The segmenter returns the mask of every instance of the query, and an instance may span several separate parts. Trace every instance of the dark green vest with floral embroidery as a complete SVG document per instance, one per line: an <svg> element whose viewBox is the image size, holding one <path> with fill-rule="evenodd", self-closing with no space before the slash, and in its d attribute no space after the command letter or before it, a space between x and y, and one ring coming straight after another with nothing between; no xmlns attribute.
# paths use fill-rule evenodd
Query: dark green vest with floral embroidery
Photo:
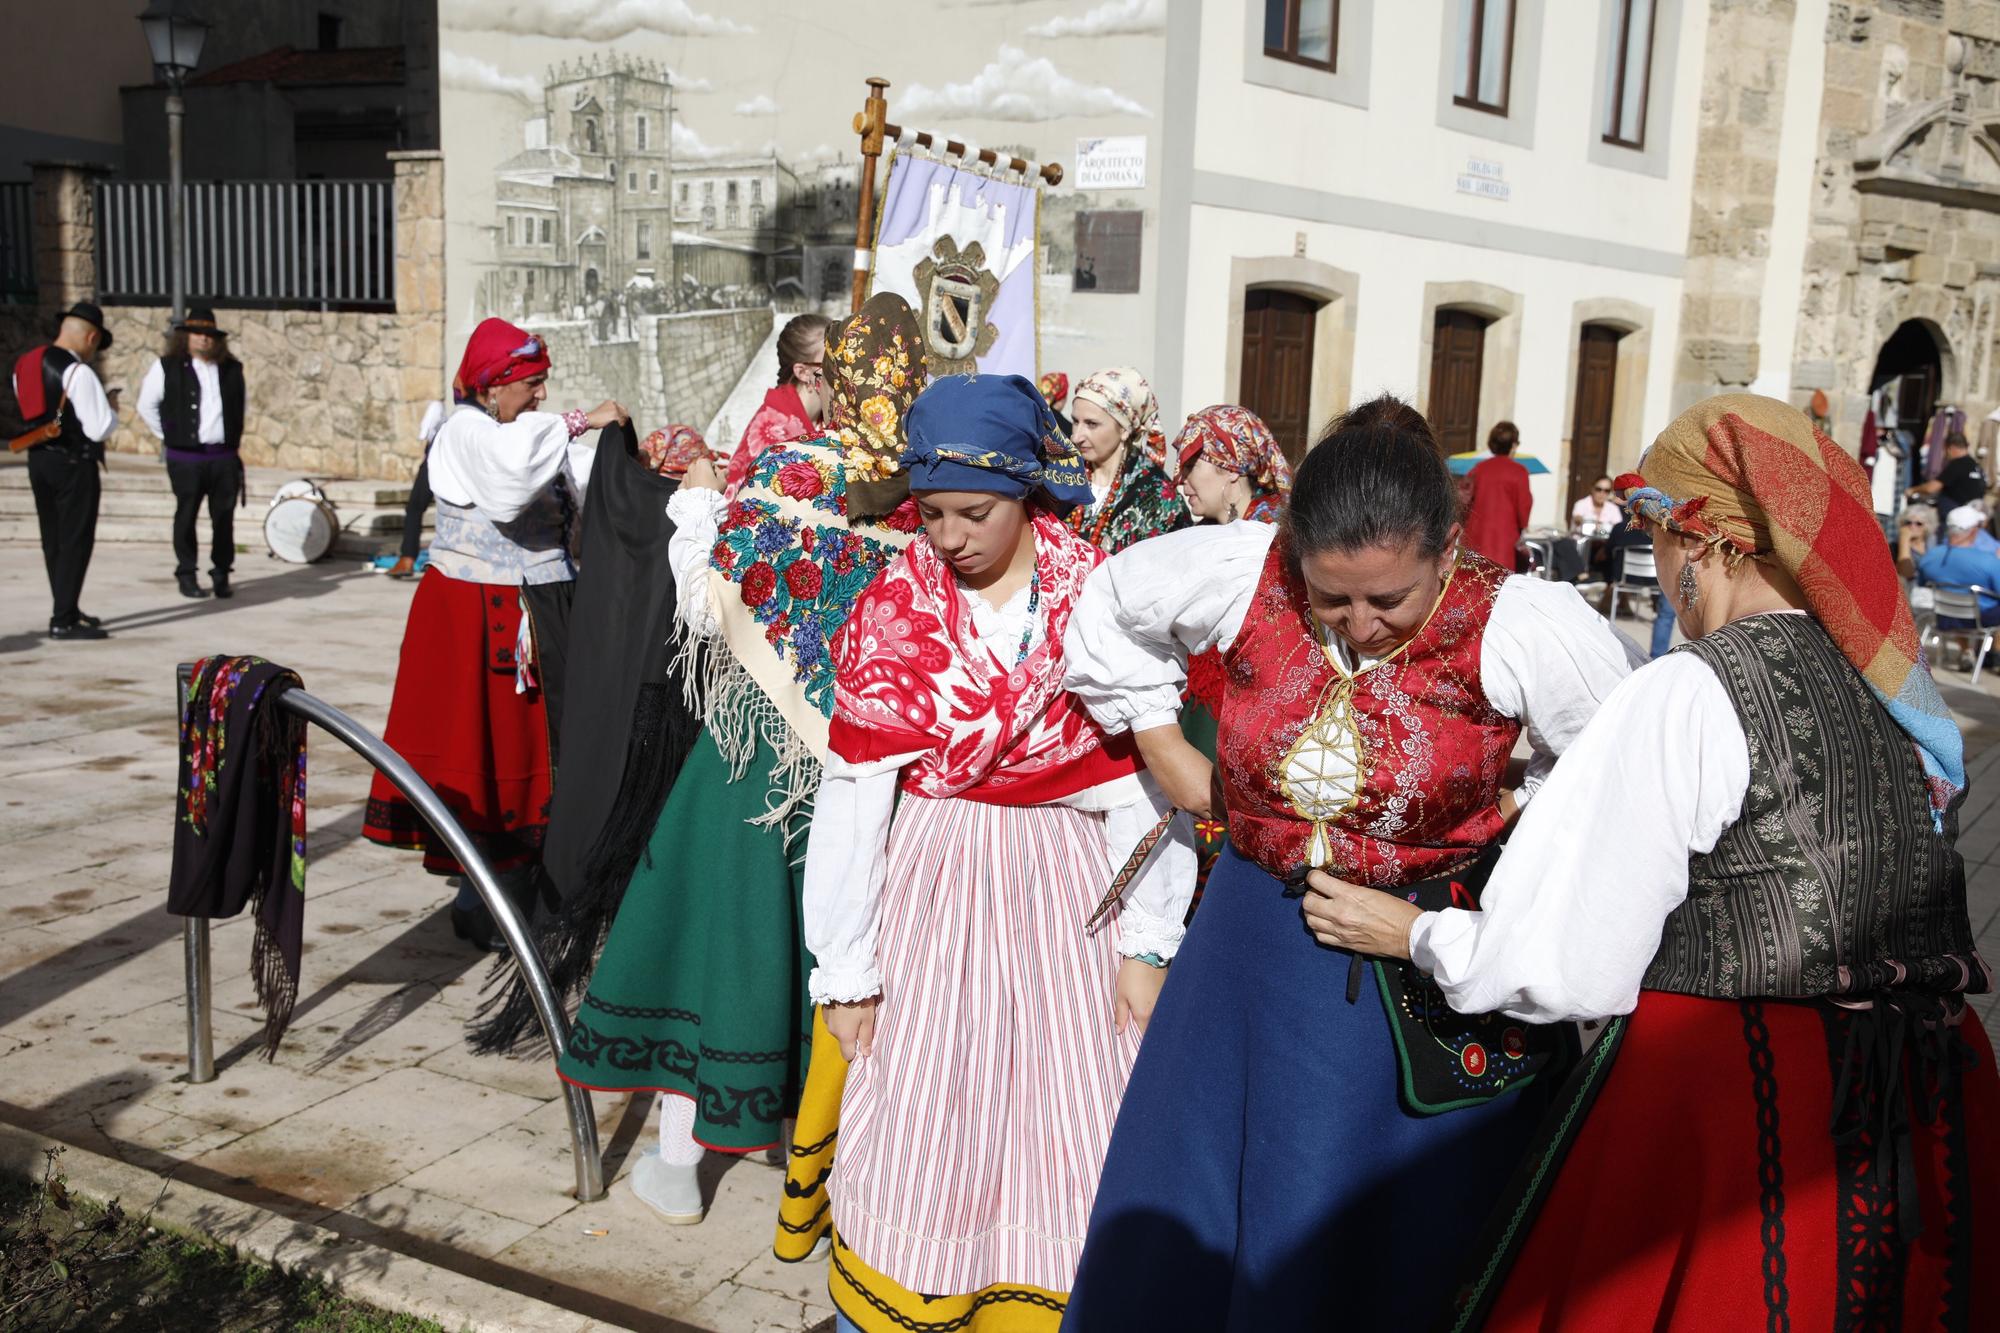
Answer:
<svg viewBox="0 0 2000 1333"><path fill-rule="evenodd" d="M1643 981L1645 988L1719 998L1865 995L1888 990L1954 994L1987 989L1987 973L1974 952L1967 914L1963 860L1955 850L1956 811L1948 813L1942 836L1935 829L1918 751L1815 619L1793 614L1746 617L1684 646L1712 667L1732 701L1749 747L1749 782L1741 812L1708 854L1691 857L1688 898L1666 919L1661 946Z"/></svg>

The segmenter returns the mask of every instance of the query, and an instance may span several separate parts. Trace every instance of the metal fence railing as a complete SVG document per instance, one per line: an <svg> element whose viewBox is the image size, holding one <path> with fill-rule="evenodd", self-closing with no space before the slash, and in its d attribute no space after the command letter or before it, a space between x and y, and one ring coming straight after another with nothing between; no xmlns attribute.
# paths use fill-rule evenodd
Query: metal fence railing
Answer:
<svg viewBox="0 0 2000 1333"><path fill-rule="evenodd" d="M296 308L393 308L394 299L395 218L392 181L285 181L209 181L183 185L187 236L185 289L189 299ZM99 284L105 298L129 302L167 299L170 293L169 186L162 181L106 181L97 186Z"/></svg>
<svg viewBox="0 0 2000 1333"><path fill-rule="evenodd" d="M440 836L453 857L458 860L518 961L554 1062L560 1062L571 1033L569 1018L552 985L523 917L506 894L474 843L438 795L400 754L341 710L299 688L281 693L277 706L330 732L388 779ZM210 921L202 917L183 918L189 1083L207 1083L216 1078L211 1011ZM567 1113L576 1197L581 1203L602 1199L605 1193L597 1124L588 1091L566 1081L557 1080ZM178 707L193 667L185 662L176 669Z"/></svg>
<svg viewBox="0 0 2000 1333"><path fill-rule="evenodd" d="M31 182L0 182L0 301L32 301L37 289L35 266Z"/></svg>

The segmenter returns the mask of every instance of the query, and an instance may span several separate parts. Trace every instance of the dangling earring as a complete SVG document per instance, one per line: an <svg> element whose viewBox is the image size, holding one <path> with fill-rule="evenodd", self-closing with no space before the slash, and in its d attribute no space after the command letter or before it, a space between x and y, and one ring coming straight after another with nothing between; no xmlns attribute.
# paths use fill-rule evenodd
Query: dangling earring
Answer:
<svg viewBox="0 0 2000 1333"><path fill-rule="evenodd" d="M1683 564L1678 581L1678 599L1684 612L1693 610L1699 601L1699 587L1694 571L1692 561Z"/></svg>
<svg viewBox="0 0 2000 1333"><path fill-rule="evenodd" d="M1236 502L1232 500L1229 505L1224 523L1232 523L1238 519L1239 515L1239 508Z"/></svg>

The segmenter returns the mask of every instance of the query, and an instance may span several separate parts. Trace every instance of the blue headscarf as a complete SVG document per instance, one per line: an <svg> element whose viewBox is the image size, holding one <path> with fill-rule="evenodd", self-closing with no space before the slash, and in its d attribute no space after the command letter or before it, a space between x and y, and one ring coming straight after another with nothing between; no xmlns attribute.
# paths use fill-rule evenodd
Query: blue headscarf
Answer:
<svg viewBox="0 0 2000 1333"><path fill-rule="evenodd" d="M908 446L901 459L913 491L980 491L1019 499L1037 491L1061 510L1092 502L1087 469L1035 384L1023 377L970 374L941 377L917 398L906 416Z"/></svg>

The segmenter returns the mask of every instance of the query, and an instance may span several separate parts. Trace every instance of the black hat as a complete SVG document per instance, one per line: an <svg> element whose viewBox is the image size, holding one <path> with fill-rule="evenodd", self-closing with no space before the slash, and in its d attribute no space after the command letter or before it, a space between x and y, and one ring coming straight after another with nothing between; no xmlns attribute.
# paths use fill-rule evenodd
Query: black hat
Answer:
<svg viewBox="0 0 2000 1333"><path fill-rule="evenodd" d="M113 338L110 330L106 327L102 311L98 305L90 302L78 302L69 310L58 315L55 321L55 332L59 335L61 325L64 320L72 317L80 319L96 327L102 335L100 349L107 350L112 346Z"/></svg>
<svg viewBox="0 0 2000 1333"><path fill-rule="evenodd" d="M215 336L226 337L228 332L217 327L214 310L209 307L189 307L185 316L173 325L175 332L201 332Z"/></svg>

